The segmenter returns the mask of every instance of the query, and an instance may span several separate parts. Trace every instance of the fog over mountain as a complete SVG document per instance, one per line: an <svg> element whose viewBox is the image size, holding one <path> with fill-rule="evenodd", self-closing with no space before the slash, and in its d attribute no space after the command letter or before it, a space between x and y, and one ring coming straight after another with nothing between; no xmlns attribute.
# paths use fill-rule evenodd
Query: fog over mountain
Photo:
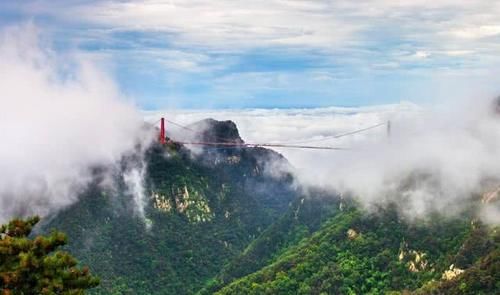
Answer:
<svg viewBox="0 0 500 295"><path fill-rule="evenodd" d="M42 37L33 24L8 28L2 32L0 43L0 127L2 131L0 193L0 218L5 219L14 214L45 214L52 209L66 206L76 199L79 191L90 181L92 168L96 166L113 166L127 153L133 152L137 143L142 142L145 147L153 135L143 130L143 120L154 122L162 115L175 122L187 124L209 117L236 122L243 140L252 143L279 143L342 147L346 151L318 151L275 148L291 161L300 184L319 186L354 196L368 207L396 198L406 198L402 209L412 216L423 216L431 209L453 212L453 204L459 204L472 194L494 189L500 173L500 120L490 97L475 97L468 100L451 98L434 106L420 106L405 102L399 104L367 107L337 107L305 109L175 110L140 112L122 95L112 80L89 59L75 53L57 57L51 50L50 43ZM130 192L145 195L140 186L140 168L127 172L125 182L131 186ZM175 139L186 139L190 134L167 122L167 135ZM373 126L391 121L390 137L384 125L342 138L332 138L336 135ZM486 208L487 216L498 216L496 208ZM144 196L137 196L137 204L142 204ZM487 218L494 223L496 218Z"/></svg>
<svg viewBox="0 0 500 295"><path fill-rule="evenodd" d="M308 185L316 185L352 195L368 207L397 199L403 199L402 208L410 217L420 217L434 210L452 213L460 209L460 205L473 194L479 194L496 187L500 173L500 117L490 97L467 100L452 99L435 106L420 106L404 102L392 105L352 108L282 109L268 110L259 109L208 111L162 111L145 112L146 121L163 115L175 122L187 124L205 117L234 120L239 127L243 138L249 143L277 143L300 144L349 148L345 151L325 151L278 148L295 166L299 182ZM331 138L338 135L388 122L391 124L389 136L386 124L363 132L339 138ZM173 138L186 136L186 131L170 123L166 130ZM488 214L488 221L499 222L489 217L499 214ZM498 209L487 208L487 212Z"/></svg>
<svg viewBox="0 0 500 295"><path fill-rule="evenodd" d="M0 149L0 221L4 221L14 215L35 213L44 215L53 209L64 207L77 199L78 193L91 179L91 168L98 166L114 165L124 154L133 150L135 145L141 140L147 145L148 137L142 130L142 118L134 106L125 100L110 78L88 60L78 55L56 56L51 50L50 44L44 39L34 25L28 25L12 27L0 32L0 131L2 138Z"/></svg>

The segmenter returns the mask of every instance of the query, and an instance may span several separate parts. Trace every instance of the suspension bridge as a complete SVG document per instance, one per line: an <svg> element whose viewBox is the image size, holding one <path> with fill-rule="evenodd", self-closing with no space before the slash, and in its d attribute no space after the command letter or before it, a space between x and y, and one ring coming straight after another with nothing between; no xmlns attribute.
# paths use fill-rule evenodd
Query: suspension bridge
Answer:
<svg viewBox="0 0 500 295"><path fill-rule="evenodd" d="M308 145L308 143L323 141L340 138L353 135L384 126L386 126L387 135L389 138L391 131L391 121L383 122L363 128L335 135L324 137L320 139L295 142L293 144L284 142L276 143L250 143L219 140L213 142L203 141L179 141L169 138L167 141L166 128L166 122L184 130L189 131L196 135L197 131L193 129L162 117L152 125L159 123L158 141L161 145L165 145L170 142L186 145L220 148L254 148L258 147L279 148L304 149L317 150L350 150L350 148L329 146L322 146Z"/></svg>

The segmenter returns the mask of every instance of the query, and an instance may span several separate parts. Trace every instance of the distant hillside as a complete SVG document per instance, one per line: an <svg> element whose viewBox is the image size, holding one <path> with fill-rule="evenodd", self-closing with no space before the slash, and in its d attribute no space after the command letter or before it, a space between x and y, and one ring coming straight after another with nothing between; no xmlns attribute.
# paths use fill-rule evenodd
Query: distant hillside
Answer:
<svg viewBox="0 0 500 295"><path fill-rule="evenodd" d="M414 291L418 294L497 294L500 289L499 278L499 255L500 237L498 232L476 222L472 224L466 219L444 219L436 216L430 222L408 223L395 212L390 209L385 209L375 214L365 214L354 208L350 208L337 214L322 225L321 229L293 246L289 246L267 265L255 272L234 281L219 290L216 294L384 294L388 292L392 294Z"/></svg>

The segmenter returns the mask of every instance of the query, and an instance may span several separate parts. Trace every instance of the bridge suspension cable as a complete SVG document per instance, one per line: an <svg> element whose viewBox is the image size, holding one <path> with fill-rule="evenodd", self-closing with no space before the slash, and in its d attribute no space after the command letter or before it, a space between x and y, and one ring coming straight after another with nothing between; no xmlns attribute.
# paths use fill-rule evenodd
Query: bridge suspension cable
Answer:
<svg viewBox="0 0 500 295"><path fill-rule="evenodd" d="M288 148L309 149L338 150L349 150L349 148L336 147L322 146L318 146L296 145L279 144L265 143L240 143L218 142L191 142L173 141L176 143L187 145L211 146L219 148L230 147L239 148L237 147L244 148L269 147Z"/></svg>
<svg viewBox="0 0 500 295"><path fill-rule="evenodd" d="M260 143L240 143L223 139L216 140L215 142L193 141L183 141L171 140L174 142L179 144L211 147L219 149L230 148L249 148L264 147L287 148L303 149L326 150L351 150L350 148L327 146L322 146L302 145L307 143L325 141L331 139L335 139L356 134L370 130L381 126L390 124L389 120L388 122L384 122L363 128L347 132L318 139L313 139L300 141L290 142ZM163 120L173 125L196 134L196 131L188 127L170 120L165 119ZM161 130L159 134L163 134ZM157 122L162 120L160 118Z"/></svg>

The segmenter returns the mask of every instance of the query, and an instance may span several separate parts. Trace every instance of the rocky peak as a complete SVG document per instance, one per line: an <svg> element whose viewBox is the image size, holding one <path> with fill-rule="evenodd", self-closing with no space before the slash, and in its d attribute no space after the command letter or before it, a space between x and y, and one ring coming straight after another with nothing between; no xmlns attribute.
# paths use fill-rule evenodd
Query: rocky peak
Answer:
<svg viewBox="0 0 500 295"><path fill-rule="evenodd" d="M220 121L210 118L194 123L189 127L199 131L198 138L199 136L199 140L206 142L213 142L236 143L244 143L239 134L238 128L234 122L230 120L224 121Z"/></svg>

